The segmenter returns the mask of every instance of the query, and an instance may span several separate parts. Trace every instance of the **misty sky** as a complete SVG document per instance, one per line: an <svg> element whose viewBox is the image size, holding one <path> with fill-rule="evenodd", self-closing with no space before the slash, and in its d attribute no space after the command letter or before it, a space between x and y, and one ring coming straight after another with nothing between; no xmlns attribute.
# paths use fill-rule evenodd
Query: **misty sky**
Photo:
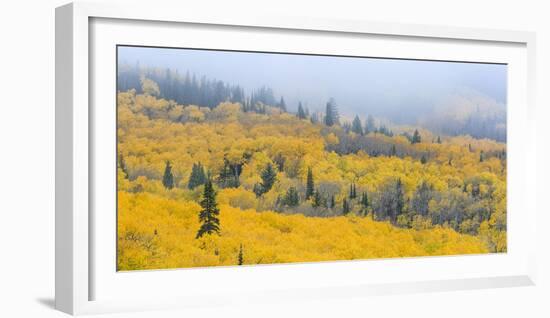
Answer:
<svg viewBox="0 0 550 318"><path fill-rule="evenodd" d="M351 116L357 112L362 118L368 113L377 116L389 117L396 121L407 121L402 117L413 112L426 113L439 106L446 96L463 92L473 92L485 95L505 105L506 101L506 65L366 58L258 53L180 49L132 47L119 47L118 55L119 63L135 64L138 60L141 66L177 69L182 75L188 70L196 75L240 85L244 88L247 95L254 89L265 85L274 89L276 99L283 95L290 110L295 110L298 101L302 101L312 110L323 110L327 100L331 97L335 98L342 115Z"/></svg>

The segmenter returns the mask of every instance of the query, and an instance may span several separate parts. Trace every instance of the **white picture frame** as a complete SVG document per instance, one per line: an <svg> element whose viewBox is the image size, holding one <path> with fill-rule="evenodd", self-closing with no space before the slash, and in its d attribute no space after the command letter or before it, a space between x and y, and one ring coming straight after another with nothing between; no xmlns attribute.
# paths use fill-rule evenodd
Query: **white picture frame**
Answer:
<svg viewBox="0 0 550 318"><path fill-rule="evenodd" d="M215 15L211 12L191 11L182 4L169 7L118 6L114 3L98 4L79 2L56 8L56 302L56 309L72 314L79 314L249 302L267 302L346 297L350 295L375 295L422 291L436 291L532 285L535 281L535 222L536 218L535 193L536 179L534 159L536 134L534 94L535 80L535 34L527 32L490 30L358 21L300 19L281 16L257 16L245 14L234 16ZM115 269L103 266L112 255L101 247L107 243L92 235L110 220L92 215L94 207L107 201L97 199L97 182L108 180L94 175L102 168L98 141L108 139L110 135L101 136L97 130L98 120L109 121L108 107L98 113L94 103L109 101L116 88L107 93L110 81L98 84L97 78L113 80L110 56L103 58L101 46L108 48L117 43L136 44L129 36L132 26L127 23L139 24L143 31L154 25L158 39L153 45L166 44L160 35L178 31L179 26L208 27L213 34L225 28L232 28L275 34L314 33L317 38L344 37L351 42L356 37L374 37L407 39L439 45L445 44L458 48L456 54L447 50L441 57L449 56L454 60L478 51L476 60L489 62L494 59L514 65L511 82L512 98L508 116L509 132L513 129L510 141L516 151L510 150L509 171L509 206L515 210L522 209L521 219L516 212L512 224L517 224L510 235L510 250L504 255L489 255L399 259L311 264L277 265L236 268L203 269L129 273L116 273ZM130 291L136 290L136 284L146 286L168 286L172 280L184 279L193 285L192 278L200 277L203 271L227 281L211 291L191 289L167 298L171 290L139 297ZM329 279L336 271L349 274ZM410 47L408 55L422 57ZM511 47L510 52L499 54L503 47ZM388 55L379 44L374 43L383 55ZM354 274L364 273L366 268L369 272L357 279ZM126 297L115 296L126 290ZM312 44L310 50L323 49ZM393 57L405 54L403 49ZM231 282L242 282L237 288ZM98 20L107 24L98 26ZM250 45L260 47L262 42ZM282 277L292 278L285 282Z"/></svg>

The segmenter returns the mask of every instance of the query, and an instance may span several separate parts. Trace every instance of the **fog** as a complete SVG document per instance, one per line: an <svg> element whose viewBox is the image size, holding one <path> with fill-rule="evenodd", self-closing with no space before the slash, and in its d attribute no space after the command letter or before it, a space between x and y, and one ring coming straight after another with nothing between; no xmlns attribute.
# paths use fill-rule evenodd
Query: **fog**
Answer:
<svg viewBox="0 0 550 318"><path fill-rule="evenodd" d="M290 111L294 111L300 100L312 110L323 111L327 100L331 97L335 98L340 112L344 116L350 117L358 113L361 118L370 114L403 123L415 122L419 116L435 111L439 107L446 107L445 100L448 96L470 94L480 95L501 105L506 105L506 65L492 64L366 58L239 52L134 47L119 47L118 53L119 63L133 64L149 67L169 68L183 74L188 71L197 75L220 80L243 87L246 94L264 85L272 88L277 98L283 95Z"/></svg>

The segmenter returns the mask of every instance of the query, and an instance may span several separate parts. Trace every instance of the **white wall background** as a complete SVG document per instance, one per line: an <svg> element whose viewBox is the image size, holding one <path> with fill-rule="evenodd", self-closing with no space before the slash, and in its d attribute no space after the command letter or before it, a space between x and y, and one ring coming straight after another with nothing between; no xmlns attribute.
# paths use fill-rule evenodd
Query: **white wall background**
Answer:
<svg viewBox="0 0 550 318"><path fill-rule="evenodd" d="M54 282L54 8L66 2L61 0L36 0L18 1L3 1L0 13L0 247L0 317L61 317L65 315L53 310ZM325 17L381 21L537 31L538 91L537 95L539 126L538 152L539 172L539 267L537 287L373 297L319 302L293 303L267 307L259 305L219 308L201 308L185 311L170 311L111 315L115 317L274 317L395 317L550 317L550 237L549 233L550 221L546 200L549 191L550 132L550 100L547 94L550 87L550 19L546 1L468 0L455 1L425 0L331 1L325 4L320 1L279 0L275 1L211 1L179 0L188 2L190 7L199 5L229 13L238 11L269 12L287 15ZM148 0L149 6L162 5L160 0Z"/></svg>

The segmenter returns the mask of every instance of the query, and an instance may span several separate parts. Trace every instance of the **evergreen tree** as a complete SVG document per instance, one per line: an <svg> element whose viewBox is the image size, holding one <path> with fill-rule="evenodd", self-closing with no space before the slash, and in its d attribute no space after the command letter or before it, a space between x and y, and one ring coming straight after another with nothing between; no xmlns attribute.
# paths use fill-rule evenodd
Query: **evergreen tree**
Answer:
<svg viewBox="0 0 550 318"><path fill-rule="evenodd" d="M177 70L173 71L169 69L163 70L152 68L144 68L137 65L118 75L117 85L121 91L126 91L134 88L139 94L144 93L172 101L172 100L181 105L196 105L208 107L212 109L222 102L228 101L241 104L244 112L253 111L257 103L262 103L266 105L279 106L274 97L272 89L265 86L251 92L250 98L245 97L244 89L238 85L232 85L219 80L209 79L203 76L199 79L196 74L190 74L188 70L185 76L180 76ZM283 111L287 105L283 105Z"/></svg>
<svg viewBox="0 0 550 318"><path fill-rule="evenodd" d="M170 189L174 188L174 178L172 172L172 168L170 162L171 161L166 161L166 164L164 173L163 177L162 182L165 188Z"/></svg>
<svg viewBox="0 0 550 318"><path fill-rule="evenodd" d="M199 214L199 220L201 224L196 236L197 239L207 234L220 234L220 229L219 210L217 206L216 199L216 194L213 187L212 181L208 180L204 186L203 197L200 203L202 209Z"/></svg>
<svg viewBox="0 0 550 318"><path fill-rule="evenodd" d="M421 137L417 129L415 129L411 142L411 144L413 144L420 143L421 141Z"/></svg>
<svg viewBox="0 0 550 318"><path fill-rule="evenodd" d="M440 136L438 135L437 139L437 143L440 144L442 143Z"/></svg>
<svg viewBox="0 0 550 318"><path fill-rule="evenodd" d="M298 192L295 187L291 186L287 191L285 195L284 202L284 204L290 207L294 207L299 205L299 197Z"/></svg>
<svg viewBox="0 0 550 318"><path fill-rule="evenodd" d="M270 191L275 182L277 178L277 174L272 164L268 162L268 164L261 174L262 184L261 182L262 192L266 193Z"/></svg>
<svg viewBox="0 0 550 318"><path fill-rule="evenodd" d="M241 243L240 246L239 251L237 259L238 263L239 266L244 264L244 257L243 246Z"/></svg>
<svg viewBox="0 0 550 318"><path fill-rule="evenodd" d="M312 206L315 208L319 207L323 205L323 199L319 191L315 191L315 193L313 195Z"/></svg>
<svg viewBox="0 0 550 318"><path fill-rule="evenodd" d="M254 184L253 188L253 192L255 193L257 197L260 197L263 193L263 189L261 185L262 184L255 183L257 184Z"/></svg>
<svg viewBox="0 0 550 318"><path fill-rule="evenodd" d="M206 183L207 179L204 169L201 163L200 162L196 164L195 163L193 164L191 174L189 178L188 187L188 189L193 189L197 187Z"/></svg>
<svg viewBox="0 0 550 318"><path fill-rule="evenodd" d="M353 183L351 183L350 186L349 198L352 200L356 198L357 197L356 188L355 184Z"/></svg>
<svg viewBox="0 0 550 318"><path fill-rule="evenodd" d="M335 207L335 197L333 194L330 199L330 204L329 206L331 209Z"/></svg>
<svg viewBox="0 0 550 318"><path fill-rule="evenodd" d="M378 199L375 206L373 206L373 209L376 214L376 219L383 220L389 218L393 225L396 223L398 216L402 214L404 209L405 200L404 195L404 188L401 180L397 179L396 181L387 183L383 187L380 191L380 195Z"/></svg>
<svg viewBox="0 0 550 318"><path fill-rule="evenodd" d="M484 160L484 154L483 149L480 153L479 160L479 162L483 162Z"/></svg>
<svg viewBox="0 0 550 318"><path fill-rule="evenodd" d="M351 129L352 131L352 126L349 122L345 121L347 122L344 122L342 126L346 134L350 133Z"/></svg>
<svg viewBox="0 0 550 318"><path fill-rule="evenodd" d="M371 132L375 132L376 131L376 127L374 118L372 115L368 115L366 121L364 133L365 135Z"/></svg>
<svg viewBox="0 0 550 318"><path fill-rule="evenodd" d="M421 164L426 164L427 162L427 158L424 154L422 155L420 160Z"/></svg>
<svg viewBox="0 0 550 318"><path fill-rule="evenodd" d="M299 102L298 106L297 117L301 119L306 119L307 117L306 113L305 112L301 102Z"/></svg>
<svg viewBox="0 0 550 318"><path fill-rule="evenodd" d="M313 195L315 191L314 180L311 167L308 167L308 170L306 184L306 200L309 200L312 195Z"/></svg>
<svg viewBox="0 0 550 318"><path fill-rule="evenodd" d="M336 125L339 123L339 117L338 113L337 106L333 98L332 97L326 105L325 123L327 126L331 126Z"/></svg>
<svg viewBox="0 0 550 318"><path fill-rule="evenodd" d="M423 181L417 188L414 193L412 198L411 205L413 211L423 216L428 215L429 209L429 203L432 199L433 195L433 186L429 185L427 182Z"/></svg>
<svg viewBox="0 0 550 318"><path fill-rule="evenodd" d="M363 192L361 198L360 202L363 209L365 215L367 214L368 208L370 203L368 197L367 192Z"/></svg>
<svg viewBox="0 0 550 318"><path fill-rule="evenodd" d="M347 215L350 211L350 206L346 198L345 200L344 198L343 203L343 210L342 214L345 215Z"/></svg>
<svg viewBox="0 0 550 318"><path fill-rule="evenodd" d="M397 154L395 143L394 145L393 143L390 151L390 157L392 156L396 156Z"/></svg>
<svg viewBox="0 0 550 318"><path fill-rule="evenodd" d="M404 187L402 182L401 179L398 179L395 184L394 201L394 205L393 214L391 215L391 219L394 224L397 220L397 217L403 213L405 204L405 200Z"/></svg>
<svg viewBox="0 0 550 318"><path fill-rule="evenodd" d="M251 93L251 95L249 99L249 107L250 111L254 112L258 112L257 106L257 102L254 93Z"/></svg>
<svg viewBox="0 0 550 318"><path fill-rule="evenodd" d="M381 125L378 129L378 130L375 129L374 131L375 133L379 133L389 137L393 137L393 135L394 135L392 131L384 125Z"/></svg>
<svg viewBox="0 0 550 318"><path fill-rule="evenodd" d="M237 164L231 164L227 158L224 158L224 165L219 175L218 179L218 183L220 187L225 188L236 188L240 186L240 180L239 180L241 169L241 165Z"/></svg>
<svg viewBox="0 0 550 318"><path fill-rule="evenodd" d="M359 135L363 135L363 131L362 124L360 118L356 115L352 123L351 131Z"/></svg>
<svg viewBox="0 0 550 318"><path fill-rule="evenodd" d="M312 124L316 124L320 122L319 121L318 114L317 113L313 113L310 117L310 121Z"/></svg>
<svg viewBox="0 0 550 318"><path fill-rule="evenodd" d="M122 153L119 153L119 167L124 174L124 178L127 179L129 178L129 176L125 162L124 158Z"/></svg>
<svg viewBox="0 0 550 318"><path fill-rule="evenodd" d="M283 97L281 97L278 107L285 112L287 111L286 104Z"/></svg>
<svg viewBox="0 0 550 318"><path fill-rule="evenodd" d="M201 185L205 184L208 180L210 176L210 172L206 173L204 168L200 162L199 161L197 165L198 175L198 181L200 185Z"/></svg>

